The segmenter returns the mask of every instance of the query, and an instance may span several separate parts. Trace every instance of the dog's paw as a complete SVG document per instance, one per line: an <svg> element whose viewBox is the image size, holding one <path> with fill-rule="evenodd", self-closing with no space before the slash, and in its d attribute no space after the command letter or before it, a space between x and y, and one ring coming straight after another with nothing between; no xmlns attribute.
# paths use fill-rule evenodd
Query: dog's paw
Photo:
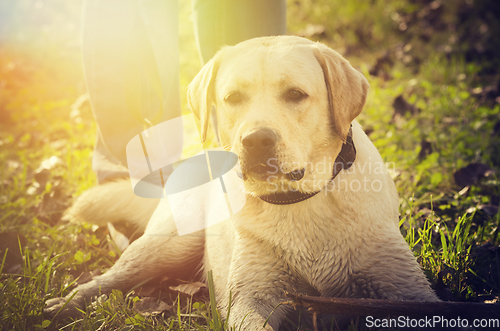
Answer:
<svg viewBox="0 0 500 331"><path fill-rule="evenodd" d="M67 297L58 297L60 298L55 298L47 300L43 312L44 314L51 318L60 318L73 317L79 314L78 305L73 300L66 302L71 299Z"/></svg>

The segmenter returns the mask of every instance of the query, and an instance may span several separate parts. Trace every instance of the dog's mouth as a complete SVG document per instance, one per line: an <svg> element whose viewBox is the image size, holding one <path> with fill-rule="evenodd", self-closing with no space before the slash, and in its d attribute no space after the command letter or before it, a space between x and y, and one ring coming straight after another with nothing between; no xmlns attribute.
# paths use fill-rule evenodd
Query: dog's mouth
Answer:
<svg viewBox="0 0 500 331"><path fill-rule="evenodd" d="M305 168L297 169L290 172L284 173L278 170L279 168L275 166L271 166L263 164L257 164L245 171L237 171L237 174L241 179L246 180L252 179L256 181L271 181L280 179L281 180L285 179L293 182L300 181L304 177L305 173Z"/></svg>
<svg viewBox="0 0 500 331"><path fill-rule="evenodd" d="M305 168L301 168L285 174L286 177L291 181L299 181L304 177L305 173Z"/></svg>

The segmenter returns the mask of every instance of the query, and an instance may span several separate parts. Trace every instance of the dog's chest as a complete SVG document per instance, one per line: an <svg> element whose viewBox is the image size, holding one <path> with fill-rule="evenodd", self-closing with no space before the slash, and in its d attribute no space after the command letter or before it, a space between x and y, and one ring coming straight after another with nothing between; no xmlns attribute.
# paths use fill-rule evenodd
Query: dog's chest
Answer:
<svg viewBox="0 0 500 331"><path fill-rule="evenodd" d="M291 206L283 208L265 208L260 214L254 215L252 219L241 220L243 231L250 231L263 240L262 244L272 251L277 262L284 264L287 270L322 294L329 294L343 287L342 285L347 282L351 271L350 261L349 257L351 244L349 236L334 225L338 222L332 219L339 216L332 214L332 209L324 205L319 205L313 210L306 204Z"/></svg>
<svg viewBox="0 0 500 331"><path fill-rule="evenodd" d="M315 235L308 234L312 236L304 236L300 235L295 238L301 238L300 242L296 240L284 241L281 246L276 246L276 250L283 262L287 264L292 272L296 273L298 277L313 287L321 294L336 292L346 283L351 273L350 268L349 254L342 242L337 242L335 237L328 238L326 233Z"/></svg>

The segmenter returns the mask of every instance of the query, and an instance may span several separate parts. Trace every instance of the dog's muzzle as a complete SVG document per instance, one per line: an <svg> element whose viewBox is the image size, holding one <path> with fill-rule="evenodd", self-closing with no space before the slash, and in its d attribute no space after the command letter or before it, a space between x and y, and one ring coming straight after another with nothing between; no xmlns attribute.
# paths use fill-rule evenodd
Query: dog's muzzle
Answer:
<svg viewBox="0 0 500 331"><path fill-rule="evenodd" d="M277 136L273 131L267 128L262 128L248 134L241 139L241 143L243 148L243 159L242 166L245 172L257 179L266 180L269 175L276 172L276 152Z"/></svg>
<svg viewBox="0 0 500 331"><path fill-rule="evenodd" d="M277 138L275 133L271 130L267 128L263 128L253 132L243 137L241 141L245 151L251 157L256 158L262 156L260 155L268 154L275 149Z"/></svg>
<svg viewBox="0 0 500 331"><path fill-rule="evenodd" d="M351 127L346 140L342 146L341 150L336 159L332 171L332 176L330 181L333 181L340 171L350 169L356 158L356 148L355 148L352 136L352 125ZM319 193L320 191L303 192L296 190L289 190L291 191L275 192L264 195L257 196L262 200L268 203L278 205L286 205L300 202L308 199ZM298 180L302 179L304 172L301 170L296 170L286 175L290 178L290 175L292 175L291 179Z"/></svg>

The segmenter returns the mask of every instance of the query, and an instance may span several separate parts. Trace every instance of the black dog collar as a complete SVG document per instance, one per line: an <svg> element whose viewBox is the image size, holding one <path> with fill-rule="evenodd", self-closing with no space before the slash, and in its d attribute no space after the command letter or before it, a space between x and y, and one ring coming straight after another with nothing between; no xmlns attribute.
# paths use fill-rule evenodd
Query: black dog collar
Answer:
<svg viewBox="0 0 500 331"><path fill-rule="evenodd" d="M342 146L342 148L334 163L332 174L331 181L344 169L346 170L350 168L355 160L356 156L356 151L352 137L352 126L346 140ZM278 205L285 205L297 203L309 199L322 191L317 191L308 193L297 191L289 191L287 192L275 192L270 194L258 196L262 200L268 203Z"/></svg>

